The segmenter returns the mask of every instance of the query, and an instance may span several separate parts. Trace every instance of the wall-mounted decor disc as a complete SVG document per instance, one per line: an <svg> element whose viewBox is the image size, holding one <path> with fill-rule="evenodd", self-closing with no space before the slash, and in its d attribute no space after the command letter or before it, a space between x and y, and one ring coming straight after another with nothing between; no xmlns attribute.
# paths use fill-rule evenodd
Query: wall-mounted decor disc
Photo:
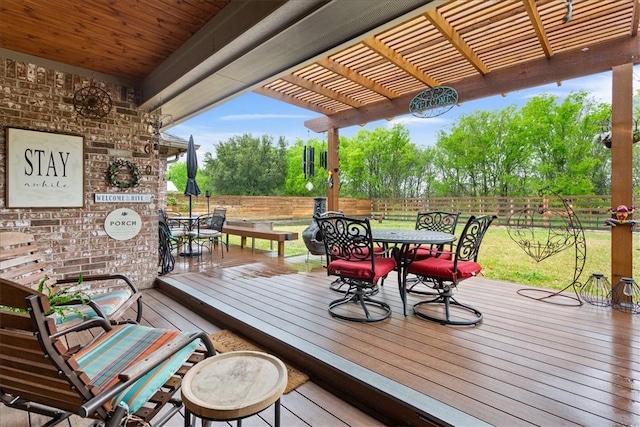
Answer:
<svg viewBox="0 0 640 427"><path fill-rule="evenodd" d="M104 227L107 235L116 240L128 240L133 238L140 232L142 225L142 221L140 215L134 210L127 208L119 208L108 214L104 223Z"/></svg>
<svg viewBox="0 0 640 427"><path fill-rule="evenodd" d="M105 117L110 111L112 107L112 102L107 92L93 85L82 88L74 94L74 101L73 101L76 112L84 117L92 119L99 119Z"/></svg>
<svg viewBox="0 0 640 427"><path fill-rule="evenodd" d="M458 101L458 92L453 88L445 86L439 86L424 90L414 97L410 103L409 108L409 112L416 117L427 118L438 116L450 110Z"/></svg>

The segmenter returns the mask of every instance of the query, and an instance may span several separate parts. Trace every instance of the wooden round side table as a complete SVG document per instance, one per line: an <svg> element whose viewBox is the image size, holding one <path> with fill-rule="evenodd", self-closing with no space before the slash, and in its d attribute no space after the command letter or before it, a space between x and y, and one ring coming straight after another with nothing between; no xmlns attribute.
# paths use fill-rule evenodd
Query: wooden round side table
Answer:
<svg viewBox="0 0 640 427"><path fill-rule="evenodd" d="M236 420L239 427L242 419L257 414L275 403L275 426L280 426L280 399L286 387L287 381L287 369L283 362L274 356L265 353L253 351L236 351L220 354L203 360L190 369L182 380L181 394L185 409L185 427L191 427L191 414L201 418L204 425L211 421L221 421Z"/></svg>

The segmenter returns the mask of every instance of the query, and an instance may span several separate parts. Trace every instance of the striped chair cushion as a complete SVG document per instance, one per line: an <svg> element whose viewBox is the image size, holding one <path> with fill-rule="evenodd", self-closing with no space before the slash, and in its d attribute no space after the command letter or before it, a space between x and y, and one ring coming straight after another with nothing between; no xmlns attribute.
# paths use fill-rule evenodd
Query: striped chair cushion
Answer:
<svg viewBox="0 0 640 427"><path fill-rule="evenodd" d="M119 290L111 292L92 295L90 299L99 306L108 317L112 314L131 297L131 292L128 290ZM80 305L78 306L71 306L69 310L65 310L64 313L65 317L63 318L61 314L56 313L52 314L55 319L57 325L58 325L68 322L80 320L86 320L96 316L96 312L88 305Z"/></svg>
<svg viewBox="0 0 640 427"><path fill-rule="evenodd" d="M105 390L117 383L119 373L142 360L161 348L169 344L179 336L190 334L172 330L166 330L131 324L119 325L91 345L75 354L74 358L79 367L79 371L84 372L90 380L90 386L94 386L99 390ZM113 409L122 402L129 407L130 414L136 412L182 365L188 358L200 341L195 340L159 366L141 378L133 385L115 397L110 404Z"/></svg>

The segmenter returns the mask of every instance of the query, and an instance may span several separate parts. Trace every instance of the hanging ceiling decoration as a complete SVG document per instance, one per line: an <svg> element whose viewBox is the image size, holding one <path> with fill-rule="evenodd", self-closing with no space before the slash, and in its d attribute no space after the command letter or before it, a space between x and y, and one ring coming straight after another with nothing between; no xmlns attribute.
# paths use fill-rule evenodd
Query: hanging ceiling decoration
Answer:
<svg viewBox="0 0 640 427"><path fill-rule="evenodd" d="M435 117L443 114L451 109L458 101L458 92L453 88L445 86L437 86L425 90L421 92L413 98L409 105L409 112L416 117L425 118Z"/></svg>
<svg viewBox="0 0 640 427"><path fill-rule="evenodd" d="M107 92L93 85L92 85L79 89L75 94L73 102L76 112L84 117L91 119L99 119L108 115L112 107L112 102Z"/></svg>

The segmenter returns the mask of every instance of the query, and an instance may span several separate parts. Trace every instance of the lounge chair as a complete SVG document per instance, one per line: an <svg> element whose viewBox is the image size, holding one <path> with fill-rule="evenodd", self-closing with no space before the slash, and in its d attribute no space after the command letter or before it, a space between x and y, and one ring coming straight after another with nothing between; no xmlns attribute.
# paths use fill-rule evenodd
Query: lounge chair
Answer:
<svg viewBox="0 0 640 427"><path fill-rule="evenodd" d="M0 278L0 399L5 406L52 417L46 425L50 426L69 418L72 414L101 422L107 426L126 425L148 425L159 426L167 422L182 406L182 402L174 396L179 389L182 378L189 368L205 358L216 354L213 345L205 332L190 333L159 329L131 323L112 325L103 318L96 317L59 331L53 319L45 315L50 309L48 296L17 283ZM96 337L81 345L70 348L66 344L70 336L89 330L102 330ZM172 404L169 410L160 410L168 403ZM149 424L161 412L156 423Z"/></svg>
<svg viewBox="0 0 640 427"><path fill-rule="evenodd" d="M45 281L45 287L53 292L66 288L73 292L81 293L89 297L90 301L88 305L81 305L76 309L68 311L65 316L55 316L58 324L84 319L96 316L107 318L111 323L134 322L139 322L142 316L142 309L141 294L133 282L127 276L116 274L72 276L56 279L48 271L39 251L39 247L35 240L34 235L20 232L0 232L0 277L4 278L36 290L42 281Z"/></svg>

